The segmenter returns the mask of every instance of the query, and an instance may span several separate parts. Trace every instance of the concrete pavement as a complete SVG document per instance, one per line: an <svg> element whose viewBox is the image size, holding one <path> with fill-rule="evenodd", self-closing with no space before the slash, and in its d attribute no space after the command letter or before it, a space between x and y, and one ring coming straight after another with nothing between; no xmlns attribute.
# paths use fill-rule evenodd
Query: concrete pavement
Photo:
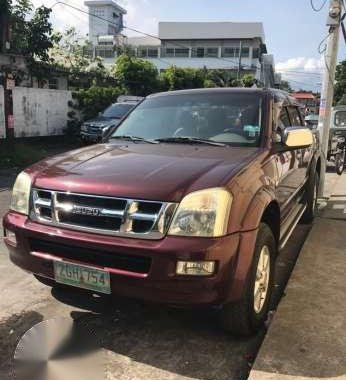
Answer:
<svg viewBox="0 0 346 380"><path fill-rule="evenodd" d="M332 182L329 201L316 221L304 245L286 290L286 296L282 299L250 374L249 380L284 380L331 379L346 380L346 282L345 278L346 266L346 174Z"/></svg>

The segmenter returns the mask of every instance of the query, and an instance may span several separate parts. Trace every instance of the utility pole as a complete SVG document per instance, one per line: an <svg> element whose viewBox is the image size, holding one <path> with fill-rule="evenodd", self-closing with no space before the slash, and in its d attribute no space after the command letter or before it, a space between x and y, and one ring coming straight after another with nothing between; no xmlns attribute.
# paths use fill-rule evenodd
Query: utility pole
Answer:
<svg viewBox="0 0 346 380"><path fill-rule="evenodd" d="M11 68L10 66L4 70L3 80L4 96L4 106L5 124L6 138L10 144L12 143L14 136L14 129L13 106L13 95L12 91L15 85L15 82ZM1 49L3 54L7 54L11 48L10 35L10 15L9 6L7 3L2 9L2 13L0 19L2 23Z"/></svg>
<svg viewBox="0 0 346 380"><path fill-rule="evenodd" d="M328 12L327 26L329 29L329 35L327 41L327 46L325 54L325 64L322 89L321 94L319 120L318 129L319 127L320 137L322 131L321 146L322 155L321 160L321 168L319 190L319 196L324 197L325 180L325 176L327 165L327 156L329 144L329 140L331 120L331 112L333 103L334 89L335 73L337 60L339 37L341 17L342 5L341 0L330 0L329 13Z"/></svg>
<svg viewBox="0 0 346 380"><path fill-rule="evenodd" d="M241 60L242 56L242 41L240 41L239 50L238 68L237 73L237 80L240 80L241 69L242 64Z"/></svg>

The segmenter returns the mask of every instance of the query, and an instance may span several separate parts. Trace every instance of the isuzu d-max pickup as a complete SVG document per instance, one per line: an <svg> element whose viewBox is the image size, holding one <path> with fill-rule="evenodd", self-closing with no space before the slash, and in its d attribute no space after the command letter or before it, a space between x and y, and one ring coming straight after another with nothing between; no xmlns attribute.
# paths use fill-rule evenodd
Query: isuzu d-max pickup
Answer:
<svg viewBox="0 0 346 380"><path fill-rule="evenodd" d="M106 294L110 297L117 295L180 306L216 306L222 324L228 331L239 334L252 334L265 322L272 291L275 259L300 220L310 222L315 215L320 159L313 134L305 127L296 101L283 91L267 89L233 89L188 90L155 94L142 101L101 143L50 158L33 165L19 174L14 185L10 210L3 219L5 238L12 262L35 276L45 284L67 288L78 287L98 295Z"/></svg>

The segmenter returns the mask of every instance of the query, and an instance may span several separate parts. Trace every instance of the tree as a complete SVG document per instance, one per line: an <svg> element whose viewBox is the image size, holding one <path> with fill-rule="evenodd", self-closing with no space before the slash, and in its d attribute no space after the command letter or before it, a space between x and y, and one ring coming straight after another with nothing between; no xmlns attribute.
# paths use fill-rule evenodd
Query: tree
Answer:
<svg viewBox="0 0 346 380"><path fill-rule="evenodd" d="M156 68L151 62L138 58L130 56L126 54L121 54L118 58L115 65L112 69L112 73L117 81L125 90L129 95L144 96L159 90L159 85L158 72Z"/></svg>
<svg viewBox="0 0 346 380"><path fill-rule="evenodd" d="M244 88L245 87L251 87L255 85L256 84L256 80L254 76L251 74L246 74L241 78L241 82Z"/></svg>
<svg viewBox="0 0 346 380"><path fill-rule="evenodd" d="M186 69L174 66L170 66L161 76L162 81L163 85L166 90L178 90L187 89L200 88L204 87L205 75L204 71L202 70L187 68Z"/></svg>
<svg viewBox="0 0 346 380"><path fill-rule="evenodd" d="M32 15L31 19L27 20L33 9L33 6L30 0L18 0L16 4L10 7L11 39L11 51L25 56L30 63L38 60L45 63L49 62L49 49L53 47L54 43L60 38L54 31L51 22L49 21L51 9L44 6L37 8Z"/></svg>
<svg viewBox="0 0 346 380"><path fill-rule="evenodd" d="M215 69L209 70L205 69L205 84L209 87L229 87L233 78L232 74L229 70Z"/></svg>
<svg viewBox="0 0 346 380"><path fill-rule="evenodd" d="M281 80L280 87L279 87L281 90L289 92L289 93L293 91L291 87L289 82L285 80Z"/></svg>
<svg viewBox="0 0 346 380"><path fill-rule="evenodd" d="M343 98L346 93L346 60L344 60L337 65L336 70L336 78L335 76L336 83L334 89L334 102L335 104L339 102Z"/></svg>

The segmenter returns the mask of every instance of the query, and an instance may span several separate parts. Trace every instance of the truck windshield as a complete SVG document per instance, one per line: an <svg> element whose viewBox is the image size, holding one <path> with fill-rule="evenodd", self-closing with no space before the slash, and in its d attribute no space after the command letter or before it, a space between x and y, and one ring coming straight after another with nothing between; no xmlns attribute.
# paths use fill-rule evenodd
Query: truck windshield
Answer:
<svg viewBox="0 0 346 380"><path fill-rule="evenodd" d="M133 104L114 104L110 106L102 113L103 118L104 117L109 118L114 118L119 119L125 116L134 106Z"/></svg>
<svg viewBox="0 0 346 380"><path fill-rule="evenodd" d="M201 93L183 94L175 93L156 96L145 100L125 119L113 134L112 137L131 136L153 140L161 140L167 143L179 143L183 137L189 137L192 144L194 139L202 139L234 146L258 146L261 133L261 95L253 93L241 93Z"/></svg>

